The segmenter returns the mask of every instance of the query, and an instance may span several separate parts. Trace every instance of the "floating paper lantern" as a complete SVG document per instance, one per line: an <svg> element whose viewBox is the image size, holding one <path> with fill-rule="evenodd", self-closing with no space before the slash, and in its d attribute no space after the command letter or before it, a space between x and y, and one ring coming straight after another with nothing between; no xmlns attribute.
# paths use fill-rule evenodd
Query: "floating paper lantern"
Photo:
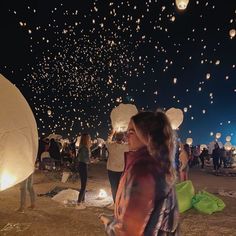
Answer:
<svg viewBox="0 0 236 236"><path fill-rule="evenodd" d="M183 113L181 109L171 108L170 109L166 111L166 114L168 118L170 121L172 128L172 129L176 130L181 125L183 121Z"/></svg>
<svg viewBox="0 0 236 236"><path fill-rule="evenodd" d="M221 137L221 133L216 133L216 137L215 135L216 139L219 139Z"/></svg>
<svg viewBox="0 0 236 236"><path fill-rule="evenodd" d="M206 75L206 79L210 79L211 75L212 74L208 73Z"/></svg>
<svg viewBox="0 0 236 236"><path fill-rule="evenodd" d="M231 29L229 32L229 34L231 38L231 39L235 37L236 33L236 30L235 29Z"/></svg>
<svg viewBox="0 0 236 236"><path fill-rule="evenodd" d="M176 1L176 5L179 10L185 10L187 8L189 1L190 0L176 0L175 3Z"/></svg>
<svg viewBox="0 0 236 236"><path fill-rule="evenodd" d="M0 120L0 191L13 186L25 180L33 171L38 149L38 135L36 121L29 105L19 90L14 85L1 75L0 76L0 108L1 106Z"/></svg>
<svg viewBox="0 0 236 236"><path fill-rule="evenodd" d="M47 112L50 117L52 113L51 110L48 110Z"/></svg>
<svg viewBox="0 0 236 236"><path fill-rule="evenodd" d="M132 116L138 113L138 111L135 105L129 104L125 104L121 103L121 104L113 109L110 116L113 129L118 132L127 130L130 119Z"/></svg>
<svg viewBox="0 0 236 236"><path fill-rule="evenodd" d="M232 144L230 142L226 142L224 146L224 147L226 151L230 151L232 148Z"/></svg>
<svg viewBox="0 0 236 236"><path fill-rule="evenodd" d="M226 142L230 142L231 140L231 136L227 136L226 138Z"/></svg>
<svg viewBox="0 0 236 236"><path fill-rule="evenodd" d="M191 145L192 145L193 141L193 139L191 138L187 138L186 140L186 144Z"/></svg>

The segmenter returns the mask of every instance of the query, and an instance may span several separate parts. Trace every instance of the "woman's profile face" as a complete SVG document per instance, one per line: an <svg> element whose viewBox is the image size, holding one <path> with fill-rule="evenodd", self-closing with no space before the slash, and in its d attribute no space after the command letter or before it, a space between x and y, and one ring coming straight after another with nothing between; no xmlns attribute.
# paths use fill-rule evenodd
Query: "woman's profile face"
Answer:
<svg viewBox="0 0 236 236"><path fill-rule="evenodd" d="M127 131L127 138L129 149L130 151L134 151L139 149L145 146L145 145L140 139L137 135L135 129L134 125L132 121L132 119L129 123Z"/></svg>

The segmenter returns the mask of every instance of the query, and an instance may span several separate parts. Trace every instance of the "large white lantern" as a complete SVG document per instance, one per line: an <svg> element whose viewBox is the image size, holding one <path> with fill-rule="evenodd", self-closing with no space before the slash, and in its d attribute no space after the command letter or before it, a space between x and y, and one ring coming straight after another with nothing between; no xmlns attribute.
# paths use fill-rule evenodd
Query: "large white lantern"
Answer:
<svg viewBox="0 0 236 236"><path fill-rule="evenodd" d="M0 109L1 107L0 116L0 191L1 191L21 182L26 179L29 175L33 173L36 158L38 150L38 135L36 121L29 105L17 87L14 85L0 74Z"/></svg>
<svg viewBox="0 0 236 236"><path fill-rule="evenodd" d="M191 138L187 138L186 140L186 144L187 144L191 146L193 142L193 139Z"/></svg>
<svg viewBox="0 0 236 236"><path fill-rule="evenodd" d="M230 142L231 140L231 136L227 136L226 138L226 142Z"/></svg>
<svg viewBox="0 0 236 236"><path fill-rule="evenodd" d="M216 137L215 135L216 139L219 139L221 137L221 133L216 133Z"/></svg>
<svg viewBox="0 0 236 236"><path fill-rule="evenodd" d="M179 10L185 10L187 8L189 1L190 0L176 0L175 3L176 1L176 5Z"/></svg>
<svg viewBox="0 0 236 236"><path fill-rule="evenodd" d="M183 111L181 109L171 108L170 109L166 111L166 114L168 118L170 121L172 128L172 129L176 130L181 125L183 121Z"/></svg>
<svg viewBox="0 0 236 236"><path fill-rule="evenodd" d="M231 39L235 37L236 33L236 30L235 29L231 29L229 32L229 34L231 38Z"/></svg>
<svg viewBox="0 0 236 236"><path fill-rule="evenodd" d="M129 104L125 104L121 103L120 105L114 108L111 112L110 116L113 129L118 132L125 131L127 130L130 119L132 116L138 113L138 111L135 105Z"/></svg>

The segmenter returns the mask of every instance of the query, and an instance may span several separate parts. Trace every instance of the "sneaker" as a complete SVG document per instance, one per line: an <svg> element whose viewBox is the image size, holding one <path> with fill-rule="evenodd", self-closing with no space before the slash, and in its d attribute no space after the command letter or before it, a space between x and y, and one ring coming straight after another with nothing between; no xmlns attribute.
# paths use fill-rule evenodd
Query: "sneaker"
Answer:
<svg viewBox="0 0 236 236"><path fill-rule="evenodd" d="M81 204L77 204L75 207L76 210L81 210L86 209L86 207L84 203L79 203Z"/></svg>

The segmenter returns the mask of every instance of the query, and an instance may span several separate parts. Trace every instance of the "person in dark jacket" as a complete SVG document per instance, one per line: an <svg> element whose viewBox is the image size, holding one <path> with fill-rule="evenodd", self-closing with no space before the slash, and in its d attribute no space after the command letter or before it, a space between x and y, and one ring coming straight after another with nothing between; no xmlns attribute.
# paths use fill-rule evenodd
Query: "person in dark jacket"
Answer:
<svg viewBox="0 0 236 236"><path fill-rule="evenodd" d="M61 164L61 160L60 149L58 143L53 139L50 140L49 151L50 157L55 161L57 169L58 167L59 169Z"/></svg>
<svg viewBox="0 0 236 236"><path fill-rule="evenodd" d="M204 168L205 160L208 156L208 150L204 147L200 155L199 156L199 157L201 161L201 168L203 169Z"/></svg>
<svg viewBox="0 0 236 236"><path fill-rule="evenodd" d="M154 112L141 112L131 118L128 128L127 133L129 152L125 153L125 169L120 181L116 197L114 214L114 218L110 218L104 215L99 216L104 225L107 235L112 236L175 236L179 235L179 213L175 190L175 174L173 165L174 153L174 135L169 121L166 115L160 111Z"/></svg>
<svg viewBox="0 0 236 236"><path fill-rule="evenodd" d="M220 167L220 161L221 151L219 146L217 142L215 145L215 149L214 147L212 154L214 169L216 171L218 171Z"/></svg>

